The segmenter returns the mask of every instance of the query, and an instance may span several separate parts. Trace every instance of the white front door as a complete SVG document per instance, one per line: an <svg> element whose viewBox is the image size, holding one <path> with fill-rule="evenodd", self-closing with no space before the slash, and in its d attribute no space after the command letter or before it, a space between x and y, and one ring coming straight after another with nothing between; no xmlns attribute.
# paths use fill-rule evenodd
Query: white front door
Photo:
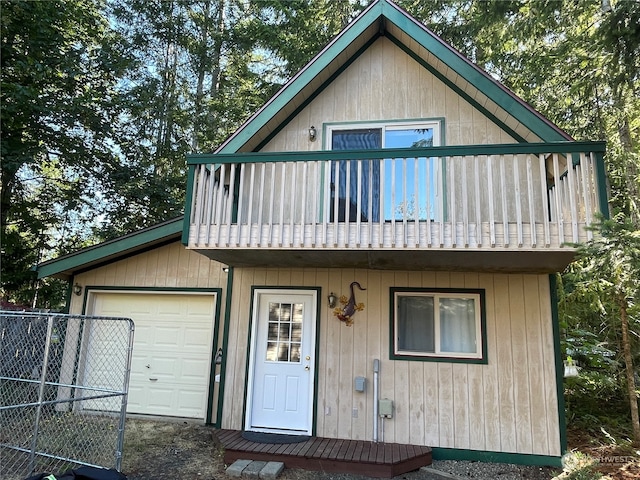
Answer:
<svg viewBox="0 0 640 480"><path fill-rule="evenodd" d="M316 308L317 296L315 291L301 290L254 290L254 306L247 407L245 429L249 430L276 433L301 434L312 435L315 363Z"/></svg>

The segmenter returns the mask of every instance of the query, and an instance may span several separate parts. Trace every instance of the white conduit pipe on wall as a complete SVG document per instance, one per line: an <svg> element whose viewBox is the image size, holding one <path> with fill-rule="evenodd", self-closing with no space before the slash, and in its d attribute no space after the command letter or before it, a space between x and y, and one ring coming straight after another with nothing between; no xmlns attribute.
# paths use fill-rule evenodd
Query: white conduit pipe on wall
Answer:
<svg viewBox="0 0 640 480"><path fill-rule="evenodd" d="M380 366L380 359L374 359L373 364L373 391L374 395L373 404L373 442L376 443L378 442L378 404L379 400L378 383L378 378Z"/></svg>

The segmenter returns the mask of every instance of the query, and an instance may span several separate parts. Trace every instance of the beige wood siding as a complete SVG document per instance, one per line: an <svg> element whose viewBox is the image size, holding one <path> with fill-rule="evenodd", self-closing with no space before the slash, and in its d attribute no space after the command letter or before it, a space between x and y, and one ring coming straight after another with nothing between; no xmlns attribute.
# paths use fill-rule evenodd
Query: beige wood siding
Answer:
<svg viewBox="0 0 640 480"><path fill-rule="evenodd" d="M445 118L445 145L515 143L514 139L435 76L387 39L381 37L343 72L316 98L312 101L264 147L262 151L295 151L322 150L321 127L325 122L339 122ZM318 129L319 137L315 142L309 142L308 129L312 124ZM519 133L532 141L536 139L528 132L522 132L519 128Z"/></svg>
<svg viewBox="0 0 640 480"><path fill-rule="evenodd" d="M175 242L93 269L75 276L73 280L84 288L88 286L95 287L105 286L114 287L199 288L219 288L226 289L227 275L222 269L223 265L196 252L187 249L179 242ZM84 291L82 296L71 295L70 314L82 314Z"/></svg>
<svg viewBox="0 0 640 480"><path fill-rule="evenodd" d="M517 143L514 139L480 111L390 41L382 37L368 49L264 147L262 151L302 151L323 149L325 132L320 128L326 123L401 120L414 119L444 119L444 145L463 145ZM539 186L541 181L537 156L508 157L493 160L491 174L494 192L514 192L514 198L505 198L503 202L494 194L492 207L495 221L513 221L517 218L534 219L538 223L542 221L543 200ZM445 173L445 188L453 188L451 194L455 199L455 206L448 202L443 209L459 221L466 216L474 219L474 212L463 211L463 190L468 189L468 195L473 198L477 195L480 200L479 210L484 219L488 216L491 192L485 187L488 174L486 161L480 160L477 175L474 163L468 159L450 158ZM293 165L288 165L285 172L291 184L310 190L320 183L314 175L302 177L301 166L294 174ZM510 117L501 119L529 141L539 140ZM318 138L314 143L308 140L308 129L312 124L318 129ZM274 218L280 210L280 199L278 193L274 197ZM265 199L270 199L270 184L265 184ZM277 193L281 184L279 175L275 182ZM530 190L532 197L531 205L525 192ZM249 178L245 178L245 188L249 188ZM522 186L528 183L532 188L526 189ZM462 90L472 88L465 84ZM283 198L286 205L289 198Z"/></svg>
<svg viewBox="0 0 640 480"><path fill-rule="evenodd" d="M248 350L251 286L321 287L320 303L317 436L371 440L373 419L372 368L374 359L381 359L380 398L393 399L395 407L394 418L384 422L384 441L478 450L559 456L560 451L553 340L548 275L441 272L397 272L345 269L271 269L236 268L228 347L229 352L222 428L242 429ZM486 293L487 365L456 363L389 360L389 289L389 287L482 288ZM334 317L327 307L326 298L331 290L339 295L348 293L349 283L358 280L367 290L356 292L357 301L365 303L365 310L357 313L353 327L348 327ZM353 381L356 376L365 376L369 382L365 393L354 392Z"/></svg>

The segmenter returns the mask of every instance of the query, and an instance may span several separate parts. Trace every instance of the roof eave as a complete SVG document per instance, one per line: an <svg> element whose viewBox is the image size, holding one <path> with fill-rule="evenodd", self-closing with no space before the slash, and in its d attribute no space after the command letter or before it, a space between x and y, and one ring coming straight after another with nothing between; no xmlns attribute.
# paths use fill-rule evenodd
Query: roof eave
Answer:
<svg viewBox="0 0 640 480"><path fill-rule="evenodd" d="M381 0L371 4L291 79L214 152L217 153L234 153L239 151L265 126L272 116L297 95L352 42L370 28L372 24L383 25L385 21L391 22L422 46L481 91L502 108L522 123L545 142L556 141L573 141L572 137L551 122L485 71L475 64L396 4L387 0Z"/></svg>
<svg viewBox="0 0 640 480"><path fill-rule="evenodd" d="M76 273L101 264L110 263L157 245L179 239L182 232L183 222L183 216L163 223L89 247L67 255L41 263L36 267L38 278L53 277L68 280Z"/></svg>

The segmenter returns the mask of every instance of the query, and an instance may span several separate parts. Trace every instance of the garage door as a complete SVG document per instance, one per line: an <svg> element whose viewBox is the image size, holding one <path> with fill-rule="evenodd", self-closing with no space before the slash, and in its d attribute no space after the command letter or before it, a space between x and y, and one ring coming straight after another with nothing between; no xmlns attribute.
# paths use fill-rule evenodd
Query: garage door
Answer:
<svg viewBox="0 0 640 480"><path fill-rule="evenodd" d="M127 317L134 320L135 330L127 412L144 414L196 418L205 419L209 384L216 295L212 293L205 294L121 292L94 292L93 297L93 315Z"/></svg>

